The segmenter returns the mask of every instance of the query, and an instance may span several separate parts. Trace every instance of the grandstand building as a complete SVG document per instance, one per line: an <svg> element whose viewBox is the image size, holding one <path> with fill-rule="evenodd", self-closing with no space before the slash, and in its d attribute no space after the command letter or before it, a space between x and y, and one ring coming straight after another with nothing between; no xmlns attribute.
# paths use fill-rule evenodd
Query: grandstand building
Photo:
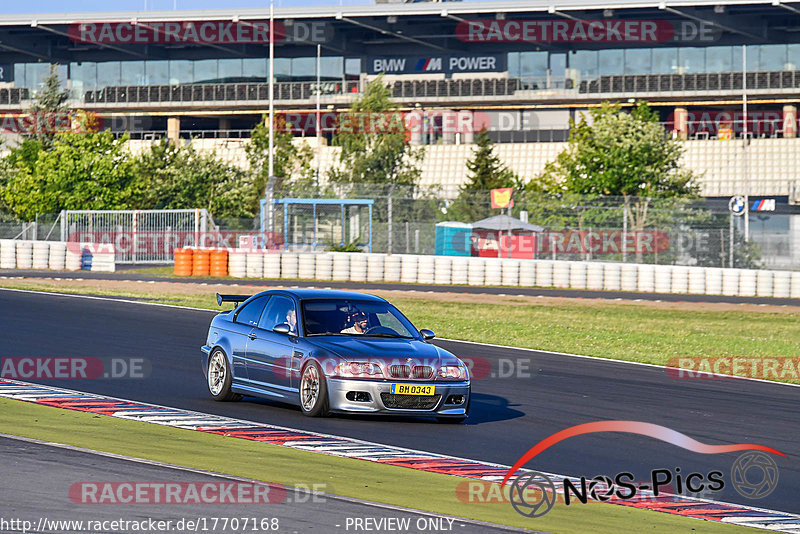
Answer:
<svg viewBox="0 0 800 534"><path fill-rule="evenodd" d="M336 148L325 146L335 130L337 113L349 106L369 80L382 73L396 101L421 124L410 136L411 143L428 145L422 181L455 186L463 182L474 132L485 126L498 144L498 154L523 177L533 177L564 147L570 119L607 99L627 106L636 100L647 100L659 114L666 130L687 142L686 164L701 174L703 195L720 200L746 192L758 199L775 199L775 213L759 224L765 232L800 234L800 220L795 223L800 157L797 104L800 99L800 7L780 0L625 0L612 4L586 0L560 0L538 5L512 1L276 8L274 36L270 37L267 9L71 14L6 15L0 23L0 113L7 118L23 112L49 72L49 64L55 64L71 93L71 107L98 112L106 128L130 131L136 144L163 137L197 139L200 146L220 148L231 160L242 161L244 139L268 108L268 41L275 39L274 103L289 129L318 146L316 163L323 169L334 162ZM747 93L748 119L743 121L743 96Z"/></svg>

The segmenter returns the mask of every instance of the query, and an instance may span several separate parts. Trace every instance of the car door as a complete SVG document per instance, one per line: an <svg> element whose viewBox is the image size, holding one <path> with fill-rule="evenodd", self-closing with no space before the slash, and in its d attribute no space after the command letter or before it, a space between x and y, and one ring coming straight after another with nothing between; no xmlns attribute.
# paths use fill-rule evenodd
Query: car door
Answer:
<svg viewBox="0 0 800 534"><path fill-rule="evenodd" d="M229 337L231 345L233 365L233 375L235 379L247 380L248 374L246 363L246 348L248 337L255 328L266 304L270 295L265 295L251 300L245 303L235 310L232 324L230 328L231 334Z"/></svg>
<svg viewBox="0 0 800 534"><path fill-rule="evenodd" d="M287 296L275 295L269 301L262 314L257 326L248 338L246 354L248 374L250 381L260 388L266 388L277 396L287 396L297 390L292 388L290 370L293 354L297 346L297 328L296 321L297 313L294 301ZM290 335L275 333L272 329L279 324L286 323L289 312L294 314L294 335Z"/></svg>

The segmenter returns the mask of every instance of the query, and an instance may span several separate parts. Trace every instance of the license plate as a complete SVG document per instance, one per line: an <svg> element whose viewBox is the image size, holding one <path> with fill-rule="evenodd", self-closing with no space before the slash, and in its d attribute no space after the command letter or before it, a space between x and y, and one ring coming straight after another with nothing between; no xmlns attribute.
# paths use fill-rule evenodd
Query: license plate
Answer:
<svg viewBox="0 0 800 534"><path fill-rule="evenodd" d="M423 395L427 396L434 395L435 389L435 385L425 385L403 384L392 384L391 389L391 394L414 395Z"/></svg>

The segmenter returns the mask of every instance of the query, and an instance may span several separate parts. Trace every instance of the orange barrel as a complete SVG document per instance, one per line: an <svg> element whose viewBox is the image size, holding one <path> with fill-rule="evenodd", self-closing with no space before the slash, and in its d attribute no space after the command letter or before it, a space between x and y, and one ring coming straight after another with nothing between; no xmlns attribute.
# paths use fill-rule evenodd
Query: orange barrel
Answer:
<svg viewBox="0 0 800 534"><path fill-rule="evenodd" d="M193 257L193 263L192 276L208 276L210 273L210 251L206 249L195 249Z"/></svg>
<svg viewBox="0 0 800 534"><path fill-rule="evenodd" d="M213 250L210 255L210 275L216 277L223 277L228 275L228 250Z"/></svg>
<svg viewBox="0 0 800 534"><path fill-rule="evenodd" d="M191 276L193 268L193 250L188 248L177 248L174 250L175 270L175 276Z"/></svg>

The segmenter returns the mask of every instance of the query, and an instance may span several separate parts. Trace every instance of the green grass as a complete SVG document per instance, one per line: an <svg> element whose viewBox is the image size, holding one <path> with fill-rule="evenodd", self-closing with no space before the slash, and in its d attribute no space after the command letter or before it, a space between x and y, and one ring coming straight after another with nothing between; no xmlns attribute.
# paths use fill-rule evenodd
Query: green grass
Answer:
<svg viewBox="0 0 800 534"><path fill-rule="evenodd" d="M325 484L328 493L451 515L556 533L592 532L603 533L630 532L633 525L636 532L677 533L689 532L720 533L753 532L748 528L709 522L656 512L600 503L566 506L558 502L545 517L529 519L517 514L508 503L465 503L457 497L457 487L466 479L370 462L300 451L263 443L37 405L20 401L0 399L0 432L107 452L283 484L287 486Z"/></svg>
<svg viewBox="0 0 800 534"><path fill-rule="evenodd" d="M521 299L508 298L509 304L487 304L448 301L446 297L426 295L422 297L390 296L391 300L419 327L431 328L440 337L570 353L662 365L677 357L797 358L800 353L800 311L791 313L670 309L634 304L566 301L562 304L540 304L520 303ZM212 291L203 296L158 293L157 288L143 286L141 291L132 292L65 288L55 283L38 286L29 283L1 280L0 285L33 289L81 293L95 293L152 299L157 302L219 310ZM794 376L786 375L784 381L800 383ZM238 288L235 292L246 293L248 288Z"/></svg>

